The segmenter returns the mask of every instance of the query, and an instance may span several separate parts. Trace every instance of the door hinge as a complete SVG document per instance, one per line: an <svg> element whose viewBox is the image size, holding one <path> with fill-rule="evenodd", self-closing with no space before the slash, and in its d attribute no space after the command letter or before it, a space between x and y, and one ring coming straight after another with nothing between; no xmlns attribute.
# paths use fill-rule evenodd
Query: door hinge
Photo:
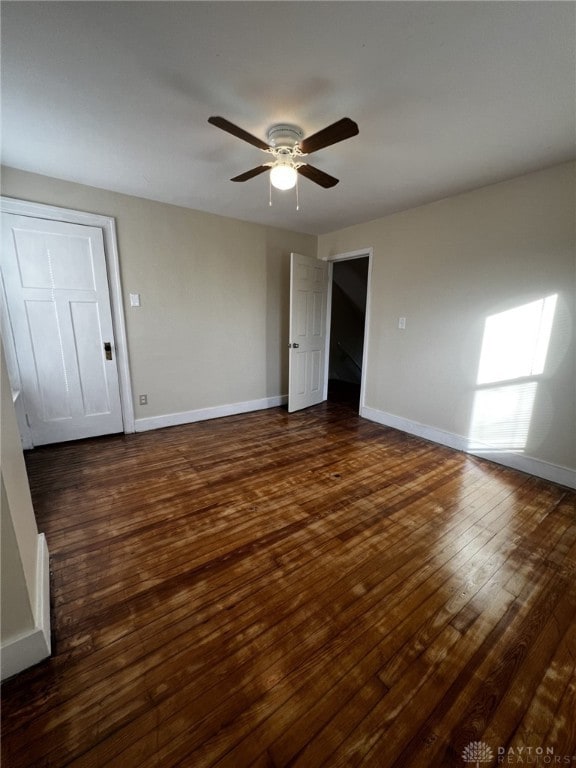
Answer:
<svg viewBox="0 0 576 768"><path fill-rule="evenodd" d="M29 429L31 426L28 414L26 413L25 412L25 417L26 423Z"/></svg>

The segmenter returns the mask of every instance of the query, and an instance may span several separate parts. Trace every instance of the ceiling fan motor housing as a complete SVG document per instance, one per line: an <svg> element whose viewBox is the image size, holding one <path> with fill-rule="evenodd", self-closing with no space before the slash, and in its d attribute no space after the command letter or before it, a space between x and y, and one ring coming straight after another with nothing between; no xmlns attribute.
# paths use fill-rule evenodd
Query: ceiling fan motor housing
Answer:
<svg viewBox="0 0 576 768"><path fill-rule="evenodd" d="M280 148L284 147L292 149L301 142L304 136L304 132L297 126L285 124L278 124L271 127L268 132L268 143L275 148Z"/></svg>

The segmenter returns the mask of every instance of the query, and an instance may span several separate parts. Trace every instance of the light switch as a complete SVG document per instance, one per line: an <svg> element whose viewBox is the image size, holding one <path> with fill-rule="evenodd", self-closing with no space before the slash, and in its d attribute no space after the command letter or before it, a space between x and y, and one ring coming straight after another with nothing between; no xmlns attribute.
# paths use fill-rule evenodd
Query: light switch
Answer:
<svg viewBox="0 0 576 768"><path fill-rule="evenodd" d="M133 307L140 307L140 294L138 293L131 293L130 296L130 305Z"/></svg>
<svg viewBox="0 0 576 768"><path fill-rule="evenodd" d="M398 322L398 328L403 330L406 329L406 317L399 317Z"/></svg>

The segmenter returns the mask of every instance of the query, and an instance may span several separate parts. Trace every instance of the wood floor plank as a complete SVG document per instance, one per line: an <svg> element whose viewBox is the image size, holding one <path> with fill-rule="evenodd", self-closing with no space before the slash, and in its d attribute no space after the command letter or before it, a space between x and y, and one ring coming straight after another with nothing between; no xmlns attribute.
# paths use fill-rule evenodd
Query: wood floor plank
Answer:
<svg viewBox="0 0 576 768"><path fill-rule="evenodd" d="M481 646L477 648L454 680L447 694L438 702L422 727L414 732L411 739L393 766L397 768L406 764L423 767L436 764L450 766L458 765L464 747L471 742L482 741L487 727L486 712L507 697L509 680L513 677L519 648L536 637L560 597L561 587L554 574L543 567L541 571L541 581L532 585L521 598L516 598L508 607ZM551 721L553 715L549 711L546 718Z"/></svg>
<svg viewBox="0 0 576 768"><path fill-rule="evenodd" d="M291 415L281 408L136 435L109 437L35 449L26 456L39 528L46 532L51 555L54 656L2 685L2 758L10 768L41 766L204 767L366 765L380 768L463 765L460 754L467 739L535 746L551 743L564 754L574 747L574 577L576 573L576 493L361 419L344 404L329 403Z"/></svg>

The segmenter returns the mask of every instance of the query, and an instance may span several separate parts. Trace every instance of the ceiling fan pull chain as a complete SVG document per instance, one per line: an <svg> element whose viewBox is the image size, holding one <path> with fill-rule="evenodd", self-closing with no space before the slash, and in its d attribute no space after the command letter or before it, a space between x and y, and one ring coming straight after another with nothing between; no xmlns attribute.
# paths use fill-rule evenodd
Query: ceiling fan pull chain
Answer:
<svg viewBox="0 0 576 768"><path fill-rule="evenodd" d="M299 191L298 176L296 179L296 183L295 187L296 191L296 210L299 211Z"/></svg>
<svg viewBox="0 0 576 768"><path fill-rule="evenodd" d="M271 208L272 204L272 185L270 175L269 176L269 205Z"/></svg>

